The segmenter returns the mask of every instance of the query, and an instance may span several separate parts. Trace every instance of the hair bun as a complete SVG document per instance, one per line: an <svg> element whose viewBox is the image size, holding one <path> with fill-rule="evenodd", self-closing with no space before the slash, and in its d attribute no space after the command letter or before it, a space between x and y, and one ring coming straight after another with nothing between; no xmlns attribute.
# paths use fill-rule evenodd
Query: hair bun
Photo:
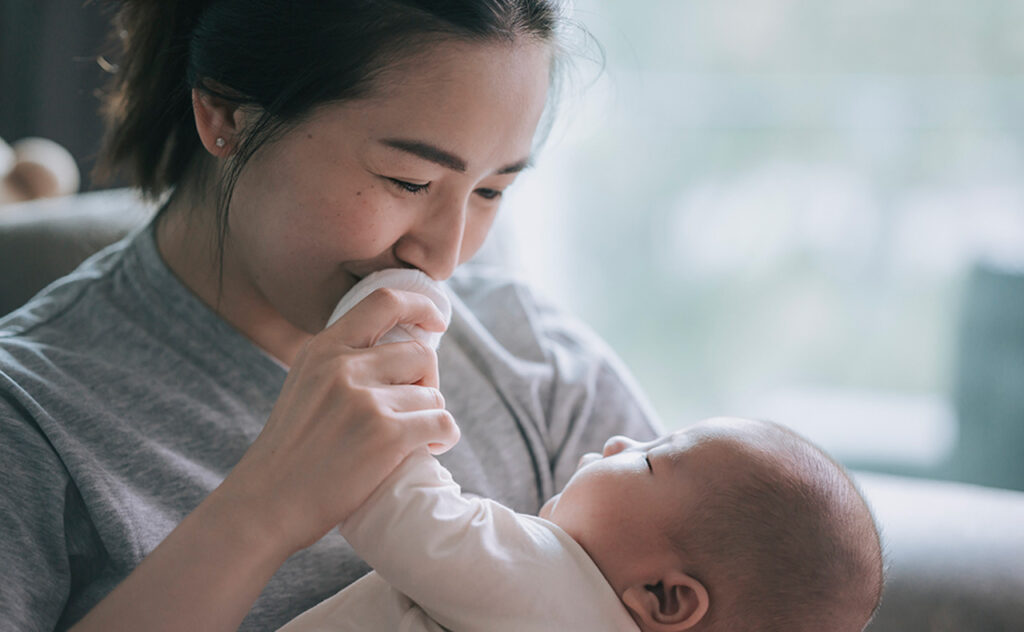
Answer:
<svg viewBox="0 0 1024 632"><path fill-rule="evenodd" d="M109 178L122 165L131 180L147 195L154 197L176 182L185 168L187 158L200 143L193 127L179 125L183 121L191 121L192 113L187 76L190 36L211 0L124 0L113 22L112 46L115 50L112 64L101 56L98 63L113 74L106 91L104 109L107 125L100 162L96 170L97 179ZM162 165L179 165L176 169L162 169Z"/></svg>

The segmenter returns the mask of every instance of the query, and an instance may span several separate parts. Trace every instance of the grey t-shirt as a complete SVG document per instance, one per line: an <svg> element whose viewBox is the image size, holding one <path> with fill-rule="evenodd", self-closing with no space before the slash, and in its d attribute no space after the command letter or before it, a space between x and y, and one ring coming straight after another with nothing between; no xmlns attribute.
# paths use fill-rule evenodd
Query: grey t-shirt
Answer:
<svg viewBox="0 0 1024 632"><path fill-rule="evenodd" d="M0 323L0 631L67 629L123 580L158 543L220 483L261 430L284 381L286 369L213 312L174 277L157 253L151 226L101 252ZM658 429L647 405L604 345L573 320L538 302L524 287L491 272L466 268L448 283L454 294L452 323L438 350L442 392L463 433L460 443L440 459L467 493L493 498L520 512L533 513L568 480L582 452L596 450L613 434L650 438ZM334 530L316 544L292 556L272 578L242 625L242 630L272 630L358 578L368 570Z"/></svg>

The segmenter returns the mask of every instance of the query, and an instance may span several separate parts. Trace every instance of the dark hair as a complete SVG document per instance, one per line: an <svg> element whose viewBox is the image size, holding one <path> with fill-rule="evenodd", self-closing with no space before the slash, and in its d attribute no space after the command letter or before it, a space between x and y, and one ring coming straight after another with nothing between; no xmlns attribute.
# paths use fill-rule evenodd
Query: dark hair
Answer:
<svg viewBox="0 0 1024 632"><path fill-rule="evenodd" d="M258 149L322 104L366 96L379 72L430 42L449 37L472 41L514 40L522 36L553 43L561 18L556 0L348 0L313 2L290 0L125 0L114 21L116 46L120 49L112 67L116 69L105 102L107 129L96 175L102 178L121 170L147 197L154 198L182 182L197 157L202 155L191 103L192 87L260 112L254 123L246 129L218 194L218 245L222 252L229 201L242 168Z"/></svg>
<svg viewBox="0 0 1024 632"><path fill-rule="evenodd" d="M813 630L858 631L875 615L884 585L881 539L867 503L843 467L819 448L782 425L759 421L764 431L754 449L739 451L748 467L706 476L698 507L673 536L675 547L688 559L693 561L712 598L705 626L710 630L756 629L763 632L800 632Z"/></svg>

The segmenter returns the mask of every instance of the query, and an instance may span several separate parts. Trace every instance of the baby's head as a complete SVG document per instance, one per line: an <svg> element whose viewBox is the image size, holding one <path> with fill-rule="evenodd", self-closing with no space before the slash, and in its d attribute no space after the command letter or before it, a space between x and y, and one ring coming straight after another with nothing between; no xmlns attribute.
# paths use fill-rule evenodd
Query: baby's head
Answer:
<svg viewBox="0 0 1024 632"><path fill-rule="evenodd" d="M769 422L716 417L646 444L619 437L608 440L602 455L588 454L562 493L549 500L539 514L560 526L587 551L643 631L667 632L676 630L860 632L879 604L883 580L881 545L875 523L863 498L842 467L815 446L788 429Z"/></svg>

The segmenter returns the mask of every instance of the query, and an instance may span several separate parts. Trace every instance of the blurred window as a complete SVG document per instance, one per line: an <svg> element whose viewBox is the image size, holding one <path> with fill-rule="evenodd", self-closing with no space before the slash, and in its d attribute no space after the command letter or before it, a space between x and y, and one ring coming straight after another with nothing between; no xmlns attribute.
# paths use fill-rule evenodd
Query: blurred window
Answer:
<svg viewBox="0 0 1024 632"><path fill-rule="evenodd" d="M710 415L735 414L778 419L802 431L851 465L940 476L956 452L963 422L953 403L962 286L973 263L983 258L1017 259L1024 250L1024 3L1007 0L839 0L827 3L802 0L578 0L574 16L594 34L606 51L607 66L593 84L563 102L559 120L535 169L511 191L502 219L515 236L517 263L529 280L595 327L629 364L670 428ZM598 74L593 64L579 63L579 84Z"/></svg>

